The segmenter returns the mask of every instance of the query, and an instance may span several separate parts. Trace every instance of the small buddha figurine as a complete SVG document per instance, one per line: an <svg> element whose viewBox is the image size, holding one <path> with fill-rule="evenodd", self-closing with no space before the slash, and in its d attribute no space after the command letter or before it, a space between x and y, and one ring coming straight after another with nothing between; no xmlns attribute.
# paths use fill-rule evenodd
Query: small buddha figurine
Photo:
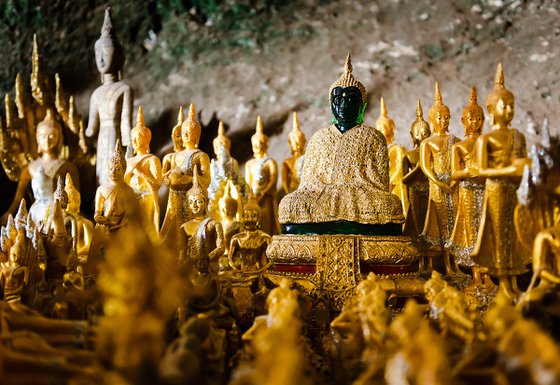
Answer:
<svg viewBox="0 0 560 385"><path fill-rule="evenodd" d="M120 140L117 139L114 152L112 157L107 165L110 182L102 185L97 188L95 199L95 207L94 220L98 226L103 226L109 234L114 232L125 226L128 220L126 211L129 206L132 198L134 200L136 196L133 189L124 182L124 175L126 167L126 161L120 144Z"/></svg>
<svg viewBox="0 0 560 385"><path fill-rule="evenodd" d="M403 168L403 164L406 153L405 147L394 142L395 122L388 117L386 105L383 96L380 102L380 115L376 123L376 129L380 131L385 138L388 147L389 161L389 177L390 191L400 199L402 203L404 213L407 213L408 209L408 201L407 190L402 181L404 175Z"/></svg>
<svg viewBox="0 0 560 385"><path fill-rule="evenodd" d="M259 222L259 218L261 218L261 209L254 196L250 195L248 200L243 208L242 223L243 230L232 237L229 249L228 255L232 269L243 274L249 274L259 272L268 265L266 254L266 249L272 238L266 233L258 228Z"/></svg>
<svg viewBox="0 0 560 385"><path fill-rule="evenodd" d="M366 104L366 93L363 85L353 77L350 54L348 55L342 76L329 89L329 100L335 123L316 132L307 145L301 179L298 189L284 197L279 204L279 219L284 233L293 234L400 234L404 220L401 201L389 191L389 162L387 146L382 134L374 128L363 125L363 114Z"/></svg>
<svg viewBox="0 0 560 385"><path fill-rule="evenodd" d="M125 175L125 181L134 191L138 197L140 208L145 217L147 229L152 236L157 236L159 232L160 214L159 210L158 193L162 180L162 168L160 159L156 156L150 153L151 130L145 126L142 106L138 108L137 122L131 133L133 149L136 155L126 160L127 164Z"/></svg>
<svg viewBox="0 0 560 385"><path fill-rule="evenodd" d="M60 154L63 143L62 127L56 119L52 110L47 110L46 116L38 125L36 129L36 137L39 157L33 160L26 166L22 168L19 176L17 189L11 205L6 213L15 213L19 203L26 193L30 183L35 179L34 186L46 189L45 195L50 194L50 200L55 187L56 181L59 176L64 178L66 173L70 173L73 179L78 183L78 173L76 168L73 163L62 158ZM46 212L38 212L34 209L33 219L38 225L39 221L46 218ZM49 181L51 186L46 186ZM44 195L42 199L46 199Z"/></svg>
<svg viewBox="0 0 560 385"><path fill-rule="evenodd" d="M9 257L8 261L0 264L0 282L3 289L3 300L9 303L21 303L24 289L29 279L29 269L21 263L24 257L25 249L25 231L22 229L17 232L16 240L14 244L9 250Z"/></svg>
<svg viewBox="0 0 560 385"><path fill-rule="evenodd" d="M53 198L53 193L52 182L46 174L44 169L40 166L31 184L33 193L35 200L30 207L30 214L32 219L38 226L41 229L46 226L48 218L51 212L54 201Z"/></svg>
<svg viewBox="0 0 560 385"><path fill-rule="evenodd" d="M277 209L278 204L277 199L277 192L276 188L278 175L278 168L275 160L268 156L268 137L264 134L261 117L258 115L255 134L251 137L251 141L254 157L245 163L245 180L251 192L255 197L261 209L260 229L270 235L275 235L280 233Z"/></svg>
<svg viewBox="0 0 560 385"><path fill-rule="evenodd" d="M431 270L431 258L423 255L425 251L425 246L421 241L419 237L423 230L428 206L429 196L429 180L422 171L419 161L420 144L431 135L429 124L423 118L423 112L420 100L419 99L416 111L416 120L412 123L410 132L414 148L406 153L404 161L403 171L407 174L403 176L402 181L408 188L408 194L409 206L403 230L403 234L410 236L414 245L421 253L419 260L419 267L420 271L427 271Z"/></svg>
<svg viewBox="0 0 560 385"><path fill-rule="evenodd" d="M123 70L125 59L123 49L115 36L110 9L108 6L105 11L105 15L100 37L95 43L95 56L97 67L101 75L102 85L95 90L91 96L90 103L88 126L85 132L85 136L97 138L97 157L96 172L98 185L109 184L110 180L107 169L117 140L124 146L130 145L130 137L132 124L133 92L129 85L122 80Z"/></svg>
<svg viewBox="0 0 560 385"><path fill-rule="evenodd" d="M162 172L163 176L168 176L175 167L175 157L177 153L182 151L185 149L181 133L181 128L184 121L184 115L183 108L181 105L178 115L177 120L177 124L172 128L172 132L173 152L167 154L163 157L162 164Z"/></svg>
<svg viewBox="0 0 560 385"><path fill-rule="evenodd" d="M436 81L434 103L429 112L429 120L434 133L420 144L420 167L429 180L429 201L424 228L421 236L432 248L434 255L443 255L445 264L446 273L450 275L458 272L452 264L450 256L445 246L449 240L452 233L455 216L455 208L451 184L451 152L456 138L448 132L450 117L449 109L442 101L439 83Z"/></svg>
<svg viewBox="0 0 560 385"><path fill-rule="evenodd" d="M516 276L526 271L524 260L517 255L517 239L513 222L514 208L517 202L516 190L519 186L525 165L530 164L530 160L527 156L525 137L518 130L509 127L514 115L514 95L505 88L501 62L497 68L494 87L488 96L486 102L488 111L491 117L491 131L479 137L476 142L477 160L480 177L485 178L485 190L481 221L476 243L472 255L474 262L481 266L481 272L498 277L499 281L499 290L503 292L511 299L515 299L518 293Z"/></svg>
<svg viewBox="0 0 560 385"><path fill-rule="evenodd" d="M80 211L81 199L80 192L75 187L72 178L70 174L66 174L65 186L64 188L67 195L68 201L66 212L75 218L76 222L75 245L78 261L81 263L86 263L93 234L93 224L90 220L83 216Z"/></svg>
<svg viewBox="0 0 560 385"><path fill-rule="evenodd" d="M220 219L219 202L223 195L227 184L231 182L234 191L230 191L236 198L239 207L241 207L246 188L245 182L241 174L238 162L230 154L231 141L225 134L224 124L220 120L218 130L218 134L213 141L213 147L215 158L211 160L210 169L211 180L208 188L209 200L209 212L212 217L216 219Z"/></svg>
<svg viewBox="0 0 560 385"><path fill-rule="evenodd" d="M477 103L476 89L472 86L469 104L464 108L461 119L465 130L465 139L455 144L452 149L451 176L452 180L460 181L459 186L459 202L457 208L457 214L453 231L450 241L450 252L460 266L472 267L475 285L482 284L478 266L474 264L470 255L476 241L482 210L482 202L484 194L484 184L482 179L478 177L478 169L475 145L477 139L481 134L484 121L484 113L482 109Z"/></svg>
<svg viewBox="0 0 560 385"><path fill-rule="evenodd" d="M240 231L240 225L236 218L238 210L238 202L231 195L231 184L227 183L225 187L225 192L219 202L220 213L222 229L223 229L224 237L225 251L222 257L220 257L220 270L229 268L229 260L228 256L229 252L229 247L232 237Z"/></svg>
<svg viewBox="0 0 560 385"><path fill-rule="evenodd" d="M188 204L191 214L191 219L181 226L181 233L184 237L184 247L180 251L180 260L184 261L188 259L193 260L201 254L205 254L209 259L217 264L218 258L222 256L225 250L222 227L220 223L211 219L207 213L207 207L208 203L207 190L198 182L198 169L195 164L193 174L193 184L187 193Z"/></svg>
<svg viewBox="0 0 560 385"><path fill-rule="evenodd" d="M196 120L195 106L191 103L187 120L182 123L181 130L183 144L185 149L176 153L174 158L175 166L171 172L163 177L163 181L169 188L169 201L163 224L159 235L164 239L173 239L178 240L180 226L189 220L189 212L186 191L192 187L193 179L193 169L196 164L198 171L198 181L202 189L207 189L210 182L210 172L209 165L210 163L208 155L198 148L201 132L201 126Z"/></svg>
<svg viewBox="0 0 560 385"><path fill-rule="evenodd" d="M297 113L293 111L293 125L288 137L288 141L291 153L291 157L283 161L282 166L282 185L286 194L290 193L296 190L299 185L305 157L304 153L305 151L306 139L304 133L301 131L298 119Z"/></svg>

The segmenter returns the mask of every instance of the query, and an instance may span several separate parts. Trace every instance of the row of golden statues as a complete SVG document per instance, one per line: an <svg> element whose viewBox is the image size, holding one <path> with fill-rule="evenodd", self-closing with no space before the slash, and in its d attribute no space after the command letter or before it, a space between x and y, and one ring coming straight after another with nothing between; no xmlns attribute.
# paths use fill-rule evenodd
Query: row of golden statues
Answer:
<svg viewBox="0 0 560 385"><path fill-rule="evenodd" d="M283 162L279 173L276 161L267 155L269 142L259 116L251 143L254 157L245 163L244 174L230 153L231 143L221 122L213 143L215 159L197 147L203 132L192 103L186 116L181 108L171 134L174 150L161 159L150 152L151 131L145 124L141 106L132 125L133 92L123 79L124 53L115 35L111 14L107 8L101 34L94 47L102 84L92 95L87 128L57 75L54 94L43 70L36 37L34 41L31 97L18 74L15 90L15 107L6 96L6 120L0 131L0 160L8 178L19 185L0 232L0 382L11 384L146 384L228 383L243 384L337 383L344 384L552 384L560 382L559 313L558 212L560 144L543 123L535 144L528 153L524 134L510 126L514 113L514 96L505 86L502 66L498 64L493 87L485 101L491 129L483 133L485 116L474 87L461 116L466 138L461 141L449 133L450 110L444 103L438 82L426 122L420 101L411 127L412 149L394 143L395 126L383 98L375 128L362 123L367 99L365 87L354 77L349 54L341 77L328 90L333 123L317 131L307 143L294 112L289 141L292 156ZM166 209L160 211L160 193L168 190ZM277 182L280 175L285 196L278 202ZM88 202L95 208L92 219L85 213Z"/></svg>

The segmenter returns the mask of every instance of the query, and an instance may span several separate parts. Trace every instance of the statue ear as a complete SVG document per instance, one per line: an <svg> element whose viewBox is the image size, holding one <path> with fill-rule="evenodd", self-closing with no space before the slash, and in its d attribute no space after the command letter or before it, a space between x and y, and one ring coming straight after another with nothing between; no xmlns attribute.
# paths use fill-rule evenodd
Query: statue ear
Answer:
<svg viewBox="0 0 560 385"><path fill-rule="evenodd" d="M364 102L362 106L361 112L360 113L357 119L357 123L361 124L362 122L363 124L363 118L365 111L365 110L367 106L367 102Z"/></svg>

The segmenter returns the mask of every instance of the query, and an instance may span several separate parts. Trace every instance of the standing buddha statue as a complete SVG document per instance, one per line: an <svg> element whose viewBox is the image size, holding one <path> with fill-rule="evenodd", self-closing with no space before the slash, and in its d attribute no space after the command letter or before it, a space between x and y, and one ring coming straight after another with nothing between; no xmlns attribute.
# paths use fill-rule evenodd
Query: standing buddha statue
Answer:
<svg viewBox="0 0 560 385"><path fill-rule="evenodd" d="M220 222L215 221L208 216L207 211L208 200L207 193L207 189L199 183L197 166L195 164L193 172L193 182L192 186L187 193L188 206L191 213L191 219L181 226L181 231L183 242L180 252L180 260L184 261L188 260L193 261L201 257L209 258L210 263L217 265L219 257L223 255L225 248L222 227Z"/></svg>
<svg viewBox="0 0 560 385"><path fill-rule="evenodd" d="M403 164L403 172L406 172L401 181L408 187L408 195L409 205L403 230L403 234L410 236L414 245L420 251L419 265L420 271L427 271L431 270L431 257L424 257L425 251L425 244L420 240L419 235L423 232L429 199L429 180L423 172L420 165L420 146L423 141L429 137L431 133L429 125L423 118L423 112L420 100L419 99L416 111L416 120L412 123L410 132L414 148L406 153Z"/></svg>
<svg viewBox="0 0 560 385"><path fill-rule="evenodd" d="M237 160L232 157L230 153L231 142L229 138L225 136L224 124L220 120L218 130L218 134L213 141L213 149L216 158L211 160L210 167L211 180L208 188L209 202L209 213L215 219L220 219L219 202L223 195L227 184L231 182L233 188L232 195L235 196L238 203L238 207L241 207L246 188L245 183L241 174Z"/></svg>
<svg viewBox="0 0 560 385"><path fill-rule="evenodd" d="M163 157L162 164L162 173L164 177L169 175L173 170L176 166L175 159L176 154L184 150L185 149L181 133L181 127L184 121L183 107L181 105L178 115L177 120L177 124L172 128L172 132L173 152L167 154Z"/></svg>
<svg viewBox="0 0 560 385"><path fill-rule="evenodd" d="M65 187L65 191L68 198L68 202L66 210L67 213L75 218L77 226L75 238L75 244L77 257L79 263L83 263L87 262L87 257L88 255L93 233L93 224L90 220L83 216L80 211L81 199L80 192L75 187L72 178L70 174L66 174Z"/></svg>
<svg viewBox="0 0 560 385"><path fill-rule="evenodd" d="M231 194L231 184L228 182L225 187L225 192L219 202L220 215L221 219L221 223L224 235L225 250L224 255L220 258L220 262L219 264L220 270L229 268L229 258L228 260L229 247L232 237L240 231L240 225L236 218L238 210L238 202Z"/></svg>
<svg viewBox="0 0 560 385"><path fill-rule="evenodd" d="M431 246L434 256L443 254L446 272L450 275L456 273L446 246L452 233L455 216L455 208L451 184L451 151L456 138L448 132L450 117L449 108L443 103L439 85L436 81L434 103L429 112L429 121L433 129L433 134L420 144L420 167L429 180L429 199L425 225L421 237Z"/></svg>
<svg viewBox="0 0 560 385"><path fill-rule="evenodd" d="M276 188L278 173L276 161L268 156L268 137L264 134L261 117L258 115L255 134L251 137L251 141L254 157L245 164L245 179L251 193L254 194L261 209L261 229L269 235L275 235L280 233L277 209L278 204L277 199L277 192Z"/></svg>
<svg viewBox="0 0 560 385"><path fill-rule="evenodd" d="M382 133L385 138L388 147L389 163L389 176L390 192L400 198L403 209L403 213L407 213L408 207L408 201L407 190L402 181L404 175L403 164L406 153L405 147L394 142L395 122L387 116L387 112L386 105L382 96L380 103L380 115L376 122L376 129Z"/></svg>
<svg viewBox="0 0 560 385"><path fill-rule="evenodd" d="M124 52L114 33L110 9L108 6L105 11L105 15L100 37L95 43L95 56L97 67L101 75L102 85L95 90L91 96L88 125L85 135L89 137L97 137L97 159L96 172L98 185L110 183L107 167L118 139L123 146L130 146L130 137L132 122L133 92L129 85L122 80L122 72L125 60Z"/></svg>
<svg viewBox="0 0 560 385"><path fill-rule="evenodd" d="M157 236L159 232L160 214L159 210L158 193L162 180L162 168L160 159L156 156L150 153L151 130L145 126L142 107L140 106L138 110L136 125L131 132L132 144L135 156L127 159L127 166L125 174L125 181L135 192L138 198L140 208L144 216L148 232L152 236Z"/></svg>
<svg viewBox="0 0 560 385"><path fill-rule="evenodd" d="M459 186L459 202L457 208L457 214L450 242L450 252L460 266L472 267L476 286L481 284L480 275L478 269L470 255L476 241L482 209L482 202L484 194L484 181L479 177L475 144L482 131L484 120L484 112L477 102L476 88L472 87L469 104L464 108L461 119L465 130L465 139L455 144L452 149L451 176L452 180L460 181Z"/></svg>
<svg viewBox="0 0 560 385"><path fill-rule="evenodd" d="M486 101L488 113L491 117L491 131L479 137L476 143L477 159L480 177L485 178L485 190L480 228L478 234L476 244L472 253L473 260L481 266L481 272L498 277L499 281L499 290L512 299L518 295L516 276L525 272L525 261L517 255L516 245L517 239L513 223L514 210L517 200L516 191L519 186L524 167L531 162L527 157L525 137L518 130L509 127L514 115L514 95L505 88L501 62L497 68L494 87L488 96Z"/></svg>
<svg viewBox="0 0 560 385"><path fill-rule="evenodd" d="M289 134L288 141L291 153L291 157L283 161L282 166L282 185L286 194L290 193L296 190L299 185L305 157L304 153L305 151L306 139L304 134L301 130L296 112L293 112L293 123L291 132Z"/></svg>
<svg viewBox="0 0 560 385"><path fill-rule="evenodd" d="M178 241L179 231L180 227L189 219L188 203L186 193L193 185L193 169L196 164L198 172L198 182L201 188L206 190L210 182L210 163L208 155L198 148L201 132L201 126L196 120L195 106L191 103L187 120L183 122L181 129L184 150L176 153L174 158L175 166L169 174L163 177L164 183L169 186L169 201L160 235L164 239L174 239Z"/></svg>

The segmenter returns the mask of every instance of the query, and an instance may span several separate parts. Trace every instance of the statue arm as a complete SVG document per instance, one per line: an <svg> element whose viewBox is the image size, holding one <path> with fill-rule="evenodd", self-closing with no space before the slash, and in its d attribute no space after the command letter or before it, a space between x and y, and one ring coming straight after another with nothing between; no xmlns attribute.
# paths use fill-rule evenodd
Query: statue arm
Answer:
<svg viewBox="0 0 560 385"><path fill-rule="evenodd" d="M518 167L515 165L511 165L506 167L496 168L488 168L488 134L478 137L476 144L475 144L477 152L477 162L479 170L479 175L488 178L497 178L510 176L514 176L517 171ZM521 170L522 173L522 167Z"/></svg>
<svg viewBox="0 0 560 385"><path fill-rule="evenodd" d="M123 103L121 115L121 142L122 146L129 146L131 143L132 116L133 108L133 92L131 88L127 87L123 94Z"/></svg>
<svg viewBox="0 0 560 385"><path fill-rule="evenodd" d="M88 126L84 134L88 137L93 137L98 134L100 123L98 109L98 103L96 93L94 93L91 98L90 103L90 108L88 122Z"/></svg>
<svg viewBox="0 0 560 385"><path fill-rule="evenodd" d="M451 192L451 188L446 184L442 182L437 179L435 174L430 166L432 159L432 153L427 140L426 140L421 143L420 148L420 156L419 163L421 168L423 172L430 181L434 183L438 186L444 191Z"/></svg>
<svg viewBox="0 0 560 385"><path fill-rule="evenodd" d="M239 248L239 242L235 236L234 236L231 241L228 254L229 262L230 266L235 270L239 270L240 266L236 259Z"/></svg>
<svg viewBox="0 0 560 385"><path fill-rule="evenodd" d="M458 180L467 178L469 175L468 171L462 167L462 159L460 151L461 150L458 145L454 145L452 149L451 168L451 180Z"/></svg>
<svg viewBox="0 0 560 385"><path fill-rule="evenodd" d="M287 193L291 192L289 190L289 185L290 169L288 164L285 160L282 164L282 186L285 192Z"/></svg>
<svg viewBox="0 0 560 385"><path fill-rule="evenodd" d="M199 158L198 166L199 178L199 182L203 188L207 189L210 184L211 177L210 172L210 160L207 154L206 153L202 153Z"/></svg>
<svg viewBox="0 0 560 385"><path fill-rule="evenodd" d="M225 250L225 246L223 230L221 225L219 222L213 221L212 220L214 229L213 229L215 233L216 247L209 255L209 259L212 261L215 260L224 254Z"/></svg>
<svg viewBox="0 0 560 385"><path fill-rule="evenodd" d="M101 191L101 187L98 187L95 197L95 206L94 219L97 223L104 224L105 224L106 220L106 219L103 215L104 202L105 200L103 193Z"/></svg>
<svg viewBox="0 0 560 385"><path fill-rule="evenodd" d="M262 192L261 197L265 195L275 191L277 183L278 177L278 169L276 161L275 161L271 158L267 163L269 170L269 175L270 177L268 183Z"/></svg>
<svg viewBox="0 0 560 385"><path fill-rule="evenodd" d="M31 176L29 172L28 166L24 166L21 171L20 175L18 179L18 183L15 195L10 206L7 211L3 214L2 219L2 223L6 223L8 214L14 214L17 212L20 202L24 198L27 191L31 182Z"/></svg>

